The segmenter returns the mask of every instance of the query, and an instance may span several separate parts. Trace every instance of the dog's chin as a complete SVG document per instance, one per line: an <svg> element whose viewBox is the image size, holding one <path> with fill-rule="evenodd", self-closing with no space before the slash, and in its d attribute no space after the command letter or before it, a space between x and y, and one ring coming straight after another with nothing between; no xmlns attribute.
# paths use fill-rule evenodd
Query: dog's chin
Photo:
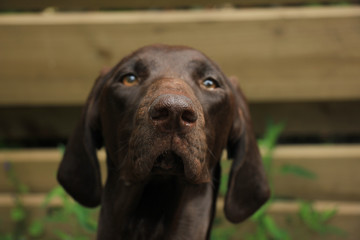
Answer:
<svg viewBox="0 0 360 240"><path fill-rule="evenodd" d="M154 164L151 171L151 175L176 176L188 182L193 184L197 184L206 182L210 181L208 169L201 163L206 161L201 161L198 159L189 157L185 154L178 153L175 151L169 150L162 153L155 159Z"/></svg>
<svg viewBox="0 0 360 240"><path fill-rule="evenodd" d="M184 176L184 166L182 157L181 157L173 151L165 151L162 153L155 159L151 174L158 175L171 175Z"/></svg>

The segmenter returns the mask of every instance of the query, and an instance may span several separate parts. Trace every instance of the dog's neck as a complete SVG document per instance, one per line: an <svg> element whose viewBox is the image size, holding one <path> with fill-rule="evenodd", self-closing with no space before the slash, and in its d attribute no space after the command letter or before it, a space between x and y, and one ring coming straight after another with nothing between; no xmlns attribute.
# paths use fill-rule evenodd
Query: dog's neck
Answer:
<svg viewBox="0 0 360 240"><path fill-rule="evenodd" d="M215 205L214 192L214 186L210 183L196 185L190 184L174 176L155 176L142 183L133 184L129 185L118 179L118 175L109 171L108 180L111 184L106 184L104 190L98 235L98 239L105 240L109 239L116 240L112 237L119 236L115 239L207 239L214 212ZM167 235L171 232L171 236ZM116 186L113 185L117 182Z"/></svg>

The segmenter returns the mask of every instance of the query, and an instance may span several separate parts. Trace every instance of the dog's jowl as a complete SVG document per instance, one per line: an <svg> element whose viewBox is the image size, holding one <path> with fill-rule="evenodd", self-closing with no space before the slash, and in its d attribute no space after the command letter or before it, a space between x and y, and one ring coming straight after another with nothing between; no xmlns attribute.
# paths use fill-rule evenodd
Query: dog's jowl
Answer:
<svg viewBox="0 0 360 240"><path fill-rule="evenodd" d="M228 150L228 156L233 160L224 207L226 218L235 223L243 221L256 211L269 198L269 190L252 127L246 100L235 80L228 79L216 64L199 51L186 47L159 45L154 45L141 48L123 59L110 70L101 74L96 81L84 107L81 119L67 145L65 154L58 171L58 181L74 199L85 206L92 207L101 206L97 239L101 240L134 239L209 239L211 227L216 207L216 201L220 178L220 169L219 162L224 150ZM95 151L105 146L107 157L107 182L102 187L99 164Z"/></svg>

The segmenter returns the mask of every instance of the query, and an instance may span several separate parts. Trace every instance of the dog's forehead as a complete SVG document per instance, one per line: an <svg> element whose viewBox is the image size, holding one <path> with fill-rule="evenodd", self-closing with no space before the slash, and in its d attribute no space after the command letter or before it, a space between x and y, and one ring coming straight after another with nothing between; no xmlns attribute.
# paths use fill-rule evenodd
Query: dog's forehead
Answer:
<svg viewBox="0 0 360 240"><path fill-rule="evenodd" d="M144 47L134 52L130 57L134 62L141 61L146 64L163 68L169 67L174 68L188 67L190 63L200 63L208 65L212 65L211 60L198 50L189 47L179 46L156 45L154 46L150 46Z"/></svg>
<svg viewBox="0 0 360 240"><path fill-rule="evenodd" d="M166 58L180 57L187 58L199 58L197 57L207 58L201 52L195 49L189 47L183 46L179 46L159 45L155 45L151 46L147 46L139 49L133 54L140 57L144 57L149 58L162 56Z"/></svg>

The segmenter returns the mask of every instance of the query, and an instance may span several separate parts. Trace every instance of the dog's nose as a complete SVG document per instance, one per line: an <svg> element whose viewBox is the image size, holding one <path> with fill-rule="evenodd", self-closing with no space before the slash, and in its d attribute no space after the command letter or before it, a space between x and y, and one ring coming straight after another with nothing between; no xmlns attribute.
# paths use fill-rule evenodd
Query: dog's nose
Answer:
<svg viewBox="0 0 360 240"><path fill-rule="evenodd" d="M187 97L182 95L170 94L161 95L154 100L149 109L149 113L152 123L156 126L162 131L166 132L177 131L186 131L191 129L195 125L198 118L193 102Z"/></svg>

